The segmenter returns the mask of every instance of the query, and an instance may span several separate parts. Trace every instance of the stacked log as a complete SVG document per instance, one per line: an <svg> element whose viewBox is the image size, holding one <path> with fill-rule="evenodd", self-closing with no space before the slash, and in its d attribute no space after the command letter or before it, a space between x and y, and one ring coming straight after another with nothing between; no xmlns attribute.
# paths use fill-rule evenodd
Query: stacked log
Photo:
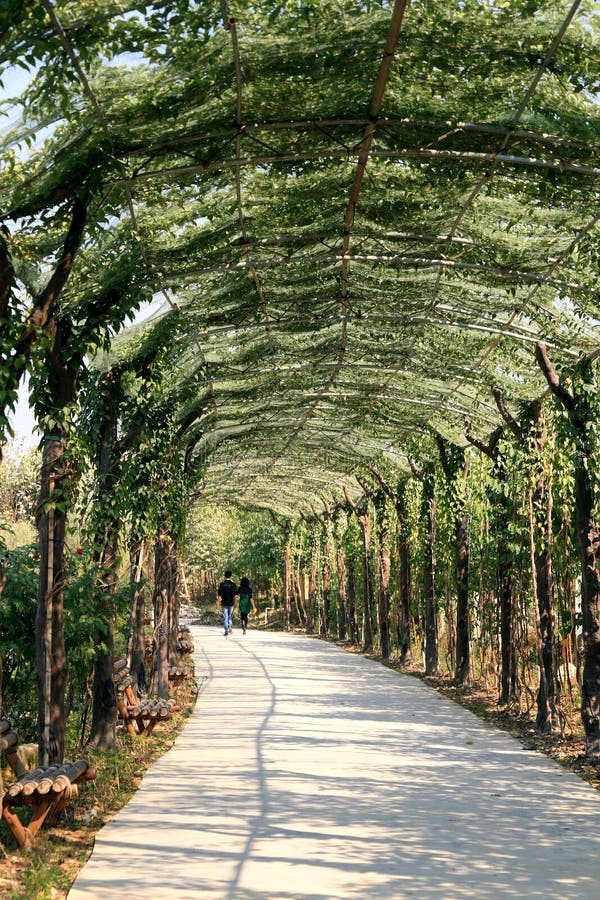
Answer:
<svg viewBox="0 0 600 900"><path fill-rule="evenodd" d="M177 651L180 655L194 653L194 646L190 629L187 625L183 625L178 628Z"/></svg>
<svg viewBox="0 0 600 900"><path fill-rule="evenodd" d="M126 659L117 659L114 664L113 677L116 689L122 693L132 686L135 682L135 678L130 673Z"/></svg>
<svg viewBox="0 0 600 900"><path fill-rule="evenodd" d="M10 730L10 723L6 720L0 720L0 752L3 752L16 745L18 739L16 732Z"/></svg>
<svg viewBox="0 0 600 900"><path fill-rule="evenodd" d="M44 778L51 777L59 768L59 764L55 764L48 767L38 767L31 772L21 778L10 786L6 794L11 800L16 801L21 795L25 798L30 796L38 789L39 785Z"/></svg>
<svg viewBox="0 0 600 900"><path fill-rule="evenodd" d="M195 670L193 666L171 666L168 671L169 679L186 678L193 677Z"/></svg>
<svg viewBox="0 0 600 900"><path fill-rule="evenodd" d="M19 756L17 747L18 737L16 733L12 730L10 721L4 717L0 719L0 751L5 753L7 762L17 778L19 778L27 772L27 768L23 763Z"/></svg>
<svg viewBox="0 0 600 900"><path fill-rule="evenodd" d="M33 771L24 776L10 786L7 793L10 802L16 805L25 802L35 794L42 796L53 794L60 794L64 791L71 788L76 782L83 780L91 780L96 777L95 770L90 767L87 759L83 758L72 763L56 764L46 767L38 767Z"/></svg>
<svg viewBox="0 0 600 900"><path fill-rule="evenodd" d="M128 714L130 718L154 719L158 718L163 719L169 718L172 714L173 709L176 708L174 702L170 700L145 700L128 709Z"/></svg>

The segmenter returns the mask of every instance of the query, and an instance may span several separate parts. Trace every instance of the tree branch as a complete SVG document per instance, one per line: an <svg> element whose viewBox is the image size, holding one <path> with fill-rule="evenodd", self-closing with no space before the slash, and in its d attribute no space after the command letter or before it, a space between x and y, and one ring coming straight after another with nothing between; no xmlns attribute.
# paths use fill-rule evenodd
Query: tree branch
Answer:
<svg viewBox="0 0 600 900"><path fill-rule="evenodd" d="M445 477L448 482L452 481L452 473L449 461L445 442L441 435L435 431L433 433L438 449L442 468Z"/></svg>
<svg viewBox="0 0 600 900"><path fill-rule="evenodd" d="M343 491L348 505L354 514L357 515L357 510L356 505L352 498L346 485L343 485Z"/></svg>
<svg viewBox="0 0 600 900"><path fill-rule="evenodd" d="M9 305L14 276L14 271L11 260L6 247L5 241L0 236L0 323L5 319Z"/></svg>
<svg viewBox="0 0 600 900"><path fill-rule="evenodd" d="M23 356L25 360L22 367L24 371L28 361L32 346L36 338L38 328L46 326L53 310L55 302L63 288L71 272L77 250L82 240L87 214L87 199L76 198L73 207L71 223L65 241L62 254L55 270L46 287L37 298L36 304L27 321L20 339L16 346L16 355Z"/></svg>
<svg viewBox="0 0 600 900"><path fill-rule="evenodd" d="M554 368L547 354L547 345L543 342L536 343L535 352L536 360L545 377L551 391L560 401L567 410L572 411L575 407L575 399L567 389L561 383L559 377Z"/></svg>
<svg viewBox="0 0 600 900"><path fill-rule="evenodd" d="M502 417L512 432L519 442L523 442L523 435L516 421L509 411L504 401L502 391L496 387L492 387L492 393L499 411Z"/></svg>
<svg viewBox="0 0 600 900"><path fill-rule="evenodd" d="M372 475L376 478L382 489L395 504L398 502L398 497L394 491L379 471L376 466L370 465L368 468Z"/></svg>
<svg viewBox="0 0 600 900"><path fill-rule="evenodd" d="M363 490L366 496L370 499L375 503L376 501L376 496L374 492L370 486L359 476L355 475L357 481Z"/></svg>
<svg viewBox="0 0 600 900"><path fill-rule="evenodd" d="M414 477L420 481L424 481L425 477L423 470L418 467L415 461L408 457L406 457Z"/></svg>
<svg viewBox="0 0 600 900"><path fill-rule="evenodd" d="M485 443L475 435L468 421L465 434L467 439L470 444L493 460L497 457L497 446L505 428L501 425L497 427L490 437L488 444Z"/></svg>

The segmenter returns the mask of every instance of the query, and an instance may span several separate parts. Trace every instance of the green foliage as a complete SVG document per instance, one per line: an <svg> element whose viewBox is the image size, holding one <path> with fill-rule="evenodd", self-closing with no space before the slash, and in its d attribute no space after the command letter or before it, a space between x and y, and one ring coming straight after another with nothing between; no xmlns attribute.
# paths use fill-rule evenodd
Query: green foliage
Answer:
<svg viewBox="0 0 600 900"><path fill-rule="evenodd" d="M229 567L237 578L246 575L253 584L264 589L270 584L276 587L280 584L285 535L282 529L265 513L243 510L233 507L219 507L202 503L197 505L192 511L188 525L187 545L188 559L192 571L207 571L214 580L221 577L224 570Z"/></svg>
<svg viewBox="0 0 600 900"><path fill-rule="evenodd" d="M98 621L91 601L101 575L92 564L111 538L170 536L188 547L193 566L217 576L225 567L278 584L284 535L265 510L295 523L324 499L333 504L372 458L388 458L395 485L408 475L407 455L423 467L434 460L431 428L447 441L453 477L436 476L438 589L449 599L456 515L465 507L470 514L473 603L493 644L498 630L492 616L499 548L513 561L522 617L531 616L528 497L539 471L548 475L555 501L549 536L560 572L559 613L565 635L573 621L568 584L573 582L572 467L589 458L596 495L599 405L595 367L576 363L597 348L597 274L600 246L592 204L599 132L596 9L585 0L562 32L565 13L553 0L450 4L437 0L407 4L396 53L385 51L392 5L382 0L234 1L226 24L217 0L133 5L127 0L65 0L56 6L64 37L41 4L7 2L0 9L6 29L0 59L7 81L16 65L30 74L1 141L0 427L4 429L20 377L29 367L38 419L46 432L58 427L70 436L69 481L84 473L74 528L86 537L86 566L70 570L74 667L80 680L91 662L89 637ZM518 411L547 388L530 349L536 340L547 341L563 379L571 374L585 431L555 409L552 440L541 454L506 436L494 465L468 451L469 476L458 479L466 424L484 441L502 418L490 399L490 386L501 387ZM47 327L27 319L62 254L71 212L81 197L89 199L85 232ZM413 569L413 604L416 619L423 559L423 485L411 479L403 489ZM109 381L120 406L111 470L96 478ZM170 312L115 339L133 312L156 295L164 298ZM304 524L292 536L303 565L323 536ZM353 519L342 540L349 555L360 560L360 533ZM82 402L62 391L68 375L77 376ZM17 513L8 474L0 507ZM71 509L73 498L66 488L56 501ZM203 498L187 522L190 497ZM361 147L366 149L365 170L356 164ZM393 62L383 84L381 60ZM535 498L536 523L544 504Z"/></svg>
<svg viewBox="0 0 600 900"><path fill-rule="evenodd" d="M7 580L0 602L0 633L2 637L4 672L3 686L4 704L23 739L36 740L36 681L35 622L38 599L39 557L36 545L21 547L8 553L5 569ZM92 601L101 572L88 550L78 547L68 556L65 574L65 610L64 617L65 637L70 679L76 704L80 704L87 695L87 680L91 673L96 654L104 648L98 646L96 638L98 626L105 623L102 616L112 615L116 617L117 629L125 627L129 608L129 584L124 584L116 596L113 609L103 613L96 609Z"/></svg>
<svg viewBox="0 0 600 900"><path fill-rule="evenodd" d="M37 604L39 570L37 546L24 546L10 552L5 565L6 583L0 601L0 630L3 659L3 703L24 740L33 740L36 735L36 718L37 702L35 669L35 623Z"/></svg>

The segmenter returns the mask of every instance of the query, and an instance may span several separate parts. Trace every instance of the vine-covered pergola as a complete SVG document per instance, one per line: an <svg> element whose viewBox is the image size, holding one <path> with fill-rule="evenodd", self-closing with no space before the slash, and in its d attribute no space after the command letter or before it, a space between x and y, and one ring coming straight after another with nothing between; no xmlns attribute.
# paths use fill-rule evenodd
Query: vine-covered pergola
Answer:
<svg viewBox="0 0 600 900"><path fill-rule="evenodd" d="M158 354L165 384L159 421L169 462L178 451L197 494L212 500L263 508L292 521L347 493L352 503L364 490L354 476L365 466L387 458L409 471L431 433L451 446L491 446L523 402L534 402L550 389L565 405L579 436L583 603L590 616L588 679L596 717L600 692L596 560L594 505L585 475L590 419L580 401L591 389L587 374L599 351L599 106L598 12L591 0L469 0L465 3L409 0L268 0L264 3L107 0L8 0L0 14L4 91L15 99L2 130L0 311L5 414L10 410L23 374L32 369L36 407L45 438L46 472L51 473L68 442L78 389L92 353L99 371L145 379ZM125 327L144 302L163 299L162 311L140 326ZM54 482L50 473L41 509L48 518ZM590 747L600 754L600 725L591 726Z"/></svg>

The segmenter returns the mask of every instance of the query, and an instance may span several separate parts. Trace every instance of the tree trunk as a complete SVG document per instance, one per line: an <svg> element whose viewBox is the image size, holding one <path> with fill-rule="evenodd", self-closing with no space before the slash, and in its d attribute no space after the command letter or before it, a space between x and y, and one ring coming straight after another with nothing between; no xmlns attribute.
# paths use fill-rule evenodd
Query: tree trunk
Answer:
<svg viewBox="0 0 600 900"><path fill-rule="evenodd" d="M306 608L306 634L312 634L315 632L315 609L316 587L317 576L318 548L317 544L313 542L311 546L311 568L308 592Z"/></svg>
<svg viewBox="0 0 600 900"><path fill-rule="evenodd" d="M412 661L411 619L410 612L410 550L407 538L401 537L399 551L399 575L400 609L399 639L400 661L405 664Z"/></svg>
<svg viewBox="0 0 600 900"><path fill-rule="evenodd" d="M443 439L440 435L436 435L441 465L450 497L457 501L457 507L455 523L455 569L454 578L457 598L456 619L456 635L454 683L461 686L468 677L470 664L469 613L469 559L468 516L465 509L465 500L467 473L467 458L463 449L456 447ZM448 604L447 610L451 609Z"/></svg>
<svg viewBox="0 0 600 900"><path fill-rule="evenodd" d="M373 627L372 604L371 570L370 559L370 543L371 521L369 509L358 517L363 541L362 566L363 596L363 652L370 652L373 648Z"/></svg>
<svg viewBox="0 0 600 900"><path fill-rule="evenodd" d="M131 675L136 679L136 692L138 696L147 692L145 665L145 645L144 638L146 591L144 576L144 570L146 559L146 544L144 540L137 540L130 549L130 583L132 600L130 618L130 633L128 651L129 666Z"/></svg>
<svg viewBox="0 0 600 900"><path fill-rule="evenodd" d="M325 542L323 553L324 558L323 565L323 613L321 623L321 637L326 638L329 636L330 628L330 599L331 577L329 555L329 543Z"/></svg>
<svg viewBox="0 0 600 900"><path fill-rule="evenodd" d="M535 553L534 566L534 602L537 601L538 617L537 615L540 678L537 699L537 712L535 729L543 733L551 733L556 729L558 718L555 693L556 671L554 643L553 588L552 559L550 550L547 546L539 552Z"/></svg>
<svg viewBox="0 0 600 900"><path fill-rule="evenodd" d="M552 499L550 483L546 477L542 455L546 440L543 406L541 402L534 405L533 438L534 447L537 457L537 472L534 491L529 495L533 570L534 600L537 604L538 660L540 672L535 729L543 733L551 733L557 728L558 714L556 706L556 672L553 598L554 594L552 556Z"/></svg>
<svg viewBox="0 0 600 900"><path fill-rule="evenodd" d="M356 566L354 558L351 555L348 560L347 573L347 605L348 627L349 636L353 646L358 646L360 639L357 610L356 591Z"/></svg>
<svg viewBox="0 0 600 900"><path fill-rule="evenodd" d="M291 623L291 609L292 587L291 552L291 543L289 539L286 542L284 554L284 611L283 620L284 630L289 631Z"/></svg>
<svg viewBox="0 0 600 900"><path fill-rule="evenodd" d="M439 675L438 636L438 614L435 581L436 559L435 553L436 535L436 518L434 488L434 472L430 470L425 476L423 483L423 501L426 525L425 572L425 675Z"/></svg>
<svg viewBox="0 0 600 900"><path fill-rule="evenodd" d="M470 664L470 634L469 611L469 555L468 516L465 512L457 521L456 527L455 556L456 562L455 577L457 596L456 621L456 658L454 680L456 685L463 685L469 676Z"/></svg>
<svg viewBox="0 0 600 900"><path fill-rule="evenodd" d="M583 460L575 468L575 487L577 523L582 569L582 584L581 588L582 602L583 640L585 655L582 682L582 717L586 738L586 758L596 761L600 760L600 611L599 604L600 580L598 576L598 556L600 548L600 530L594 516L593 492L588 469ZM585 462L589 463L589 457L586 453ZM580 444L587 435L582 434Z"/></svg>
<svg viewBox="0 0 600 900"><path fill-rule="evenodd" d="M152 692L162 698L168 698L169 694L168 669L169 659L169 627L170 621L169 604L170 582L171 577L170 566L170 540L163 536L155 542L155 584L153 600L154 614L154 653L152 679Z"/></svg>
<svg viewBox="0 0 600 900"><path fill-rule="evenodd" d="M40 555L40 577L36 625L39 754L40 766L63 761L65 734L65 691L67 679L67 663L64 639L64 602L63 589L64 567L64 543L66 520L64 493L58 487L66 476L63 460L65 445L63 432L58 427L55 434L45 436L43 448L41 480L38 502L38 524Z"/></svg>
<svg viewBox="0 0 600 900"><path fill-rule="evenodd" d="M501 486L495 495L496 511L497 577L498 598L500 618L501 670L501 691L498 705L506 705L516 698L516 665L514 639L514 563L508 542L509 526L509 504L504 487L506 483L505 459L499 452L494 462L495 474Z"/></svg>
<svg viewBox="0 0 600 900"><path fill-rule="evenodd" d="M346 597L346 568L344 551L340 540L336 547L337 578L338 582L338 636L339 640L346 640L348 632L347 620Z"/></svg>
<svg viewBox="0 0 600 900"><path fill-rule="evenodd" d="M381 655L384 661L389 660L391 647L390 642L390 576L391 568L389 531L383 508L380 513L381 524L377 527L379 531L378 540L378 560L379 576L378 605L378 619Z"/></svg>
<svg viewBox="0 0 600 900"><path fill-rule="evenodd" d="M116 694L113 676L114 636L113 615L111 610L105 609L106 620L103 626L99 626L96 632L97 647L100 641L105 649L96 659L94 667L92 693L92 719L90 736L85 747L92 747L103 751L116 749L116 729L117 713ZM110 602L114 597L115 585L105 598L105 602Z"/></svg>
<svg viewBox="0 0 600 900"><path fill-rule="evenodd" d="M180 657L177 646L179 633L180 599L179 587L180 581L178 555L178 547L176 541L171 541L169 545L168 570L168 583L167 587L168 599L168 665L179 665Z"/></svg>
<svg viewBox="0 0 600 900"><path fill-rule="evenodd" d="M597 381L594 377L591 363L587 363L579 369L572 394L567 390L558 377L548 357L546 345L539 342L536 346L536 358L554 395L559 399L565 408L575 433L576 444L574 462L575 499L578 540L582 572L581 593L584 650L585 656L581 689L582 717L586 741L586 758L595 762L600 761L600 581L598 569L600 550L600 528L595 514L594 489L590 474L592 463L592 447L589 442L596 440L589 427L595 420L590 404L590 397L598 391Z"/></svg>
<svg viewBox="0 0 600 900"><path fill-rule="evenodd" d="M295 578L294 585L294 598L298 623L302 627L306 627L306 616L304 594L305 594L304 585L304 575L302 572L298 571Z"/></svg>
<svg viewBox="0 0 600 900"><path fill-rule="evenodd" d="M96 544L104 546L97 558L102 572L101 581L96 594L96 609L100 623L97 627L95 638L97 653L94 666L92 698L92 717L91 732L86 746L104 750L113 750L116 745L117 702L113 674L115 598L118 578L116 573L120 524L120 520L114 506L108 502L115 490L119 472L119 462L116 458L117 428L117 406L115 399L117 391L110 376L104 384L106 412L101 426L99 455L98 478L99 487L97 500L98 522L95 530Z"/></svg>

